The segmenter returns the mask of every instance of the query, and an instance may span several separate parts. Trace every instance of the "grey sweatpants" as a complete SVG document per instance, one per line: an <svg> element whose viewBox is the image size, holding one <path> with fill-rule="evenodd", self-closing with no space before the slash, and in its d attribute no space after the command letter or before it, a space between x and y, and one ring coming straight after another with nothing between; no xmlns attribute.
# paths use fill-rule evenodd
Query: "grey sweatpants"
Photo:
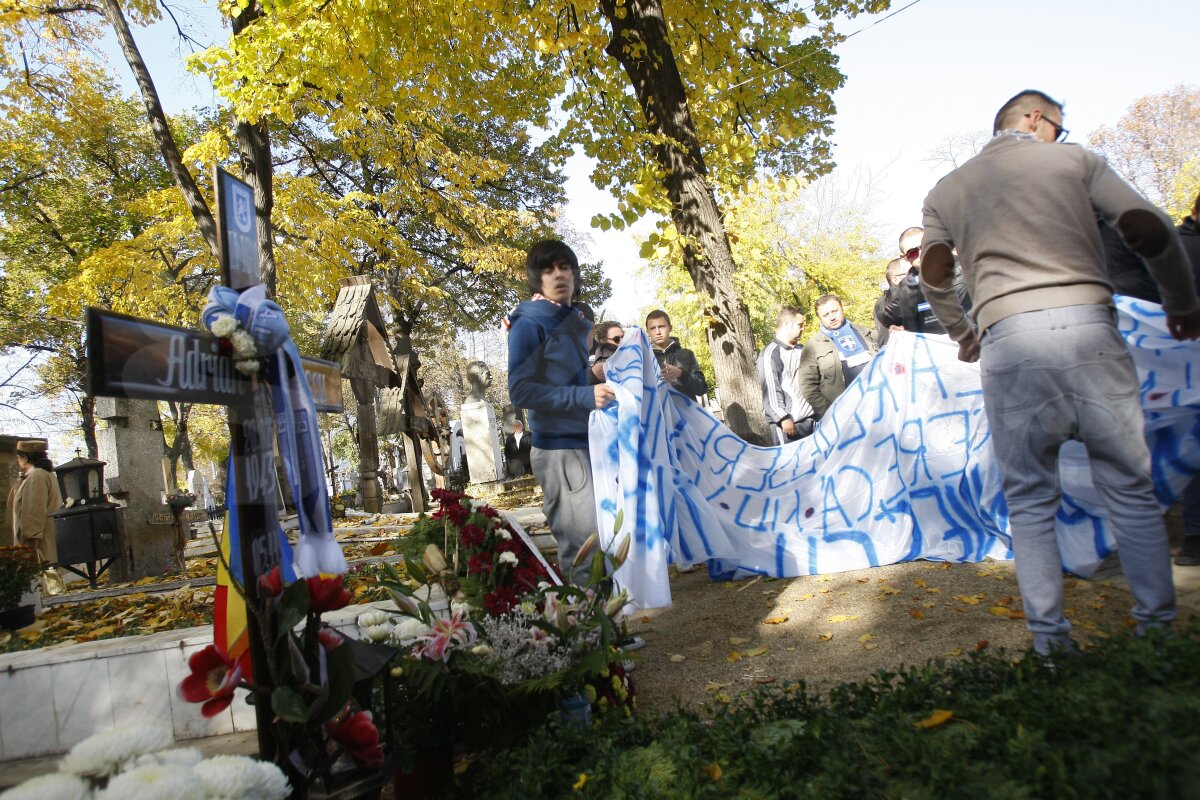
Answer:
<svg viewBox="0 0 1200 800"><path fill-rule="evenodd" d="M577 449L550 450L531 447L531 464L534 475L543 491L543 509L552 533L558 543L558 562L564 579L578 585L586 585L589 563L583 565L572 574L572 562L588 538L597 531L597 523L590 458L587 450Z"/></svg>
<svg viewBox="0 0 1200 800"><path fill-rule="evenodd" d="M1087 447L1094 485L1103 499L1116 541L1122 568L1135 600L1133 612L1140 633L1148 627L1170 624L1176 614L1168 541L1160 507L1154 496L1136 373L1127 349L1116 328L1113 309L1097 305L1079 305L1017 314L992 325L982 338L981 363L985 407L1009 511L1016 568L1027 621L1039 653L1066 642L1071 626L1063 614L1062 564L1054 527L1061 498L1057 469L1058 447L1071 438Z"/></svg>

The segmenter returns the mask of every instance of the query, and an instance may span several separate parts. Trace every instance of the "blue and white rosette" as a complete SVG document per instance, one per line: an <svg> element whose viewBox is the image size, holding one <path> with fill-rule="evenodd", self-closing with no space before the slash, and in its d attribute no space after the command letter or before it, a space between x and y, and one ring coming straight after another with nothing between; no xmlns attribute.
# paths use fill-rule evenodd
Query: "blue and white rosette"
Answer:
<svg viewBox="0 0 1200 800"><path fill-rule="evenodd" d="M340 546L334 538L328 495L323 473L323 460L317 422L317 411L304 373L300 355L290 336L290 329L282 309L267 298L265 286L257 285L240 292L221 286L212 288L202 315L203 324L217 335L230 335L228 317L253 338L257 359L265 362L267 379L275 416L279 449L298 514L300 537L294 553L294 568L299 577L311 577L320 574L344 574L348 568ZM227 498L233 499L235 493L227 490Z"/></svg>

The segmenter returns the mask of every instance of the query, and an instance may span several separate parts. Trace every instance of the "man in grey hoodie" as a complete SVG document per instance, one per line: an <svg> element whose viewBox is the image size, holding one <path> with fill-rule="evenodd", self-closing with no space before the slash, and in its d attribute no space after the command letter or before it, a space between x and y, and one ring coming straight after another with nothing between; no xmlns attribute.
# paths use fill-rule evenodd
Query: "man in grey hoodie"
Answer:
<svg viewBox="0 0 1200 800"><path fill-rule="evenodd" d="M1008 506L1013 549L1026 619L1039 654L1073 646L1063 608L1062 563L1054 524L1062 498L1057 477L1058 449L1068 439L1082 440L1088 450L1094 484L1104 502L1135 604L1133 610L1138 632L1170 625L1177 614L1166 531L1153 490L1136 373L1129 353L1117 330L1096 215L1119 230L1127 245L1144 259L1160 289L1171 335L1180 340L1200 337L1200 307L1188 262L1171 221L1119 178L1100 157L1080 147L1055 142L1066 137L1062 105L1042 92L1026 90L1009 99L996 114L993 138L978 155L945 177L925 200L922 287L940 321L959 346L962 361L980 360L985 409ZM974 306L969 323L953 289L954 247L958 249Z"/></svg>

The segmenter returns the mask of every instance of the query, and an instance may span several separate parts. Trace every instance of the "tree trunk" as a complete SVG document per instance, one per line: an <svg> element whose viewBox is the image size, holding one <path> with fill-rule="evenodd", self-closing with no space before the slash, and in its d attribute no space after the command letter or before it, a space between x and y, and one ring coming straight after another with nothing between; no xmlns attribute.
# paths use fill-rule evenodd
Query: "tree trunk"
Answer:
<svg viewBox="0 0 1200 800"><path fill-rule="evenodd" d="M81 426L87 450L88 458L95 460L99 459L99 451L96 430L95 403L95 396L83 394L78 396L81 415Z"/></svg>
<svg viewBox="0 0 1200 800"><path fill-rule="evenodd" d="M685 88L669 41L661 0L630 0L620 5L621 17L615 0L600 0L600 6L614 33L605 51L619 62L630 79L649 131L665 138L655 149L655 157L665 172L664 185L671 203L672 222L685 241L684 265L706 305L707 334L726 424L747 441L763 444L771 443L763 413L748 309L739 296L734 283L734 261L719 209L706 179L707 170L691 118ZM645 45L644 49L626 47L636 41Z"/></svg>
<svg viewBox="0 0 1200 800"><path fill-rule="evenodd" d="M210 209L183 161L147 67L140 54L117 0L101 0L101 5L105 17L112 27L125 57L138 84L155 139L166 164L191 213L215 258L219 253L217 227Z"/></svg>
<svg viewBox="0 0 1200 800"><path fill-rule="evenodd" d="M273 237L271 219L273 208L273 165L269 132L264 123L252 124L239 120L236 127L238 147L243 169L243 178L253 187L255 199L260 280L267 290L267 296L273 298L276 293L277 275L273 249ZM263 13L255 0L250 0L249 5L239 15L232 18L232 32L235 37L248 28Z"/></svg>

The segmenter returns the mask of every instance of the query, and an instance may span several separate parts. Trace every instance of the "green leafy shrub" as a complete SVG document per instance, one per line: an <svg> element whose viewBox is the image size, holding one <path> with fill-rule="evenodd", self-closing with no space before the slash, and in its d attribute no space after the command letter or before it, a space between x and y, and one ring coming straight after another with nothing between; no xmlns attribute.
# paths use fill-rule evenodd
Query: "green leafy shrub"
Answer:
<svg viewBox="0 0 1200 800"><path fill-rule="evenodd" d="M803 683L748 693L732 706L641 715L627 720L611 715L582 733L554 726L537 732L526 745L479 760L457 781L455 797L490 798L588 797L593 798L923 798L1183 798L1200 796L1200 628L1193 624L1172 638L1115 635L1095 649L1051 666L1034 655L1020 659L978 654L948 666L929 665L879 673L866 681L839 686L823 699L807 691Z"/></svg>
<svg viewBox="0 0 1200 800"><path fill-rule="evenodd" d="M22 595L29 591L32 583L41 570L36 554L32 548L23 546L0 547L0 610L9 610L18 606Z"/></svg>

